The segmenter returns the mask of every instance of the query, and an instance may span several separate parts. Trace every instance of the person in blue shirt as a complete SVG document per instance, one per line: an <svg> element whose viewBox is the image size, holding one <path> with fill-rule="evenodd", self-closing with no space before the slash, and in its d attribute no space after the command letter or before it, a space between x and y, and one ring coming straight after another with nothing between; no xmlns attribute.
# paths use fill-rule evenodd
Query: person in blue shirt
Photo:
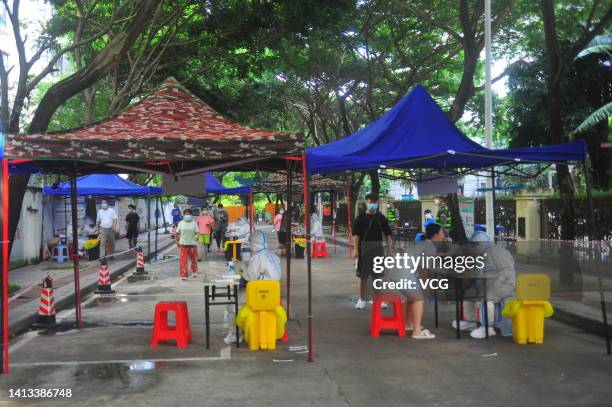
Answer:
<svg viewBox="0 0 612 407"><path fill-rule="evenodd" d="M176 226L182 219L182 215L181 211L178 206L178 204L176 204L175 203L174 208L171 213L173 221L173 224Z"/></svg>

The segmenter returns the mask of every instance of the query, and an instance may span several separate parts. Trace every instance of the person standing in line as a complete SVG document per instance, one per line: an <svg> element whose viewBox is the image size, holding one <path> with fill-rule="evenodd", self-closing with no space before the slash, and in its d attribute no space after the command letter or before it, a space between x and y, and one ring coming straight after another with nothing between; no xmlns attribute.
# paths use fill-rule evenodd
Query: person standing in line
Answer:
<svg viewBox="0 0 612 407"><path fill-rule="evenodd" d="M278 242L279 244L280 256L285 256L287 236L286 228L285 228L283 223L284 213L285 213L284 208L281 207L278 212L274 218L273 223L273 227L277 235Z"/></svg>
<svg viewBox="0 0 612 407"><path fill-rule="evenodd" d="M366 209L365 213L359 214L353 223L352 232L354 248L355 248L353 255L357 262L357 268L356 273L360 280L360 297L355 307L357 309L364 309L366 304L366 299L371 300L371 294L367 294L368 285L372 286L374 257L384 256L385 252L383 244L383 238L386 238L386 250L387 256L392 256L392 233L387 220L379 210L379 199L377 195L369 192L365 197L366 201Z"/></svg>
<svg viewBox="0 0 612 407"><path fill-rule="evenodd" d="M194 220L190 209L185 209L183 218L179 223L177 227L175 240L179 248L179 253L180 275L182 280L187 280L188 276L188 267L190 262L190 267L193 278L197 277L198 266L197 259L197 254L198 228L197 224Z"/></svg>
<svg viewBox="0 0 612 407"><path fill-rule="evenodd" d="M140 220L139 216L136 211L136 206L131 203L128 207L129 211L125 219L127 227L126 237L128 240L129 249L134 249L137 245L137 240L139 232L138 227Z"/></svg>
<svg viewBox="0 0 612 407"><path fill-rule="evenodd" d="M175 203L174 206L174 208L171 213L173 221L173 225L178 225L182 218L182 214L180 209L177 203Z"/></svg>
<svg viewBox="0 0 612 407"><path fill-rule="evenodd" d="M223 251L222 244L225 239L225 233L227 229L229 216L227 212L224 208L222 203L218 203L217 209L214 221L215 221L215 238L217 246L218 251Z"/></svg>
<svg viewBox="0 0 612 407"><path fill-rule="evenodd" d="M200 216L198 216L197 221L199 232L199 236L198 241L200 249L199 261L203 260L202 259L202 255L207 256L207 254L210 250L211 241L211 237L212 231L214 227L214 220L207 208L203 208Z"/></svg>
<svg viewBox="0 0 612 407"><path fill-rule="evenodd" d="M116 211L108 206L108 202L105 198L100 201L100 208L97 213L97 227L99 235L101 249L104 249L104 256L109 255L111 260L113 259L112 255L115 253L115 235L117 231L117 216ZM105 247L108 241L108 253Z"/></svg>

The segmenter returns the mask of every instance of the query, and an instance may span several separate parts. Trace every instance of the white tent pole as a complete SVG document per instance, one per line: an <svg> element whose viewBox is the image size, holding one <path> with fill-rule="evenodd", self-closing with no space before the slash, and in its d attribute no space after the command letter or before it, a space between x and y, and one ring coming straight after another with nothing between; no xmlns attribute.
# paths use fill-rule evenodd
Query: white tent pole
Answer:
<svg viewBox="0 0 612 407"><path fill-rule="evenodd" d="M491 68L491 0L485 0L485 19L484 23L485 41L485 146L490 149L493 147L492 136L492 111ZM493 179L487 176L486 181L487 190L485 197L486 219L486 231L494 239L495 227L493 189Z"/></svg>

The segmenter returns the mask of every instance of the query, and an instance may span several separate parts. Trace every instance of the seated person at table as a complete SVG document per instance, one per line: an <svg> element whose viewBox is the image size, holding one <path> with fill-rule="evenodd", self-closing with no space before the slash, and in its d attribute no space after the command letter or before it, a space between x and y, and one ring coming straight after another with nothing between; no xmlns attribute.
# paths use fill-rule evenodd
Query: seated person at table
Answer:
<svg viewBox="0 0 612 407"><path fill-rule="evenodd" d="M281 280L282 270L279 257L269 249L267 237L263 231L259 230L255 230L250 240L251 254L246 271L243 272L243 277L246 281L261 280ZM231 321L232 325L228 323L224 326L230 330L224 339L225 344L229 344L236 341L234 323L235 319L234 306L229 304L226 309L226 321ZM239 303L245 303L245 292L243 289L239 295Z"/></svg>
<svg viewBox="0 0 612 407"><path fill-rule="evenodd" d="M485 257L483 272L493 272L498 274L497 278L486 280L487 288L487 307L489 331L489 336L493 336L497 333L493 327L495 320L495 303L513 294L515 290L515 271L514 260L512 256L502 243L495 244L489 236L483 231L477 231L472 234L469 242L461 248L461 253L464 255ZM463 312L465 320L460 321L460 330L471 330L470 337L477 339L486 338L484 323L484 315L482 311L478 322L476 316L476 310L482 307L482 301L463 301ZM456 330L456 321L452 321L452 327Z"/></svg>
<svg viewBox="0 0 612 407"><path fill-rule="evenodd" d="M422 327L422 320L424 308L425 294L420 288L420 284L416 284L417 289L411 290L404 290L402 294L405 300L405 308L406 330L412 330L412 338L417 339L434 339L435 335L428 330ZM418 242L408 250L408 254L415 257L420 255L431 256L435 255L437 250L435 244L444 239L444 234L440 225L435 223L427 224L425 235L425 239ZM409 269L404 269L405 272L403 277L417 282L419 278L426 278L425 274L427 270L421 269L413 272Z"/></svg>

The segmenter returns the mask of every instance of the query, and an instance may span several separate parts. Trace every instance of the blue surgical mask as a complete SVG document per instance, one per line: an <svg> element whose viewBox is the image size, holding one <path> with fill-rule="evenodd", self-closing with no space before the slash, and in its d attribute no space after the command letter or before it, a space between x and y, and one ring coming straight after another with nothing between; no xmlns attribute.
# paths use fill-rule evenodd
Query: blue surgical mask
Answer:
<svg viewBox="0 0 612 407"><path fill-rule="evenodd" d="M378 203L368 203L367 206L367 210L370 212L376 212L378 209Z"/></svg>
<svg viewBox="0 0 612 407"><path fill-rule="evenodd" d="M108 208L108 204L104 203L105 204L101 204L101 208L103 209L107 209Z"/></svg>
<svg viewBox="0 0 612 407"><path fill-rule="evenodd" d="M186 221L192 221L193 218L192 215L186 215L182 218Z"/></svg>

